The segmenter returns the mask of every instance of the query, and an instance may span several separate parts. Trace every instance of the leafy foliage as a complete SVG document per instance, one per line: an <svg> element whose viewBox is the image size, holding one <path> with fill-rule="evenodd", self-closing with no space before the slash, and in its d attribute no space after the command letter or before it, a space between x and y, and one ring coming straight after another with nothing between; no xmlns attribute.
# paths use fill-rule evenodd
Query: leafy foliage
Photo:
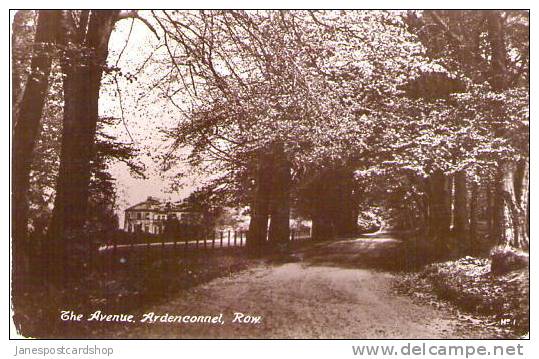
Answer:
<svg viewBox="0 0 539 359"><path fill-rule="evenodd" d="M59 168L61 145L63 106L63 97L61 73L58 66L51 73L50 85L42 119L40 133L33 158L30 176L29 207L29 214L30 224L36 234L44 233L49 223L53 208L56 182ZM110 165L115 161L125 162L134 176L144 177L145 168L141 162L136 159L137 150L131 145L117 141L114 135L107 134L106 128L113 125L119 119L111 118L102 118L98 124L97 137L94 149L95 155L91 162L91 178L89 187L90 197L90 205L88 217L93 226L108 228L117 228L116 209L116 189L115 180L110 173Z"/></svg>
<svg viewBox="0 0 539 359"><path fill-rule="evenodd" d="M165 35L165 44L174 66L166 80L173 82L164 95L181 109L178 127L167 132L175 141L173 149L188 145L192 150L189 158L191 163L212 172L226 173L230 182L252 175L253 152L274 141L283 141L297 179L326 164L349 165L369 171L402 170L424 177L436 170L449 174L462 170L482 171L478 164L490 165L504 156L525 156L528 127L527 102L527 13L506 11L507 46L512 57L509 61L513 87L503 93L493 92L489 86L488 45L484 12L462 11L408 13L380 11L228 11L194 12L165 11L153 14ZM435 94L444 88L449 92Z"/></svg>

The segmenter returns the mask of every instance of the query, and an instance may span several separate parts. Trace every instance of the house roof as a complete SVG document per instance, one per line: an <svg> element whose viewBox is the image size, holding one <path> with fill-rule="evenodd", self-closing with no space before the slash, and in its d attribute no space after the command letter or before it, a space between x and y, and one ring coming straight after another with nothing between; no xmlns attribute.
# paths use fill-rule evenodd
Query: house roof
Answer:
<svg viewBox="0 0 539 359"><path fill-rule="evenodd" d="M154 197L148 197L147 200L134 205L126 209L125 211L143 211L164 212L162 213L171 212L188 212L192 210L188 204L183 202L169 203L171 202L164 203Z"/></svg>

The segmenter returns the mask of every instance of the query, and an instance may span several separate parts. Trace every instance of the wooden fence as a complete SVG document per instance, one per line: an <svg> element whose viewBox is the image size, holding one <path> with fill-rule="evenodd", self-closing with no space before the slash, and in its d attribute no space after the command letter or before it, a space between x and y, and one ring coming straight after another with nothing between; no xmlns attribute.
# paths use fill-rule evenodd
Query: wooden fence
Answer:
<svg viewBox="0 0 539 359"><path fill-rule="evenodd" d="M189 267L189 263L197 263L202 266L213 261L206 261L208 256L232 254L241 255L246 252L247 236L245 231L237 231L229 230L213 232L201 238L189 240L169 240L165 237L151 236L133 236L127 232L99 233L89 234L84 238L74 241L64 243L62 249L64 257L69 258L70 263L78 263L62 274L52 270L50 255L55 251L50 242L42 240L34 239L32 249L31 277L38 281L44 278L48 281L52 276L61 275L64 281L84 277L96 279L109 290L107 286L125 276L138 279L147 278L161 278L166 273L170 274L179 273ZM288 244L292 246L311 239L310 230L291 230ZM129 238L134 239L128 243Z"/></svg>
<svg viewBox="0 0 539 359"><path fill-rule="evenodd" d="M96 250L90 251L89 266L100 271L112 271L127 264L130 266L138 263L152 261L161 263L169 260L181 259L182 256L188 256L207 255L215 251L232 251L241 252L245 250L246 242L246 231L237 231L229 230L213 232L201 238L190 240L172 240L157 236L147 237L145 242L137 242L125 243L125 239L119 244L115 236L111 236L107 243L99 246ZM297 242L311 239L311 235L309 230L291 230L289 238L290 242Z"/></svg>
<svg viewBox="0 0 539 359"><path fill-rule="evenodd" d="M98 252L114 251L126 249L149 249L157 247L172 247L173 249L181 247L185 250L198 249L237 247L244 247L246 244L246 231L236 231L228 230L226 231L217 231L203 237L194 239L173 240L160 236L141 238L138 241L133 238L127 243L125 241L118 241L116 237L112 236L108 239L106 244L99 246ZM293 241L309 239L311 235L309 230L296 231L291 229L289 240Z"/></svg>

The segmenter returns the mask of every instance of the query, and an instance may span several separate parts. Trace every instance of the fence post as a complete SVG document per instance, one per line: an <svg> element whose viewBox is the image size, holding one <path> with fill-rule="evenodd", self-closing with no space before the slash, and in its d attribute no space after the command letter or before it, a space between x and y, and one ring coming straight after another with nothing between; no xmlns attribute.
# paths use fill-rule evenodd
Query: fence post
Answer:
<svg viewBox="0 0 539 359"><path fill-rule="evenodd" d="M231 243L230 231L228 231L228 237L227 235L228 239L227 242L228 240L228 247L230 247Z"/></svg>
<svg viewBox="0 0 539 359"><path fill-rule="evenodd" d="M223 245L223 233L224 232L220 231L220 246L222 249Z"/></svg>
<svg viewBox="0 0 539 359"><path fill-rule="evenodd" d="M235 229L234 234L234 247L236 247L237 243L237 232Z"/></svg>
<svg viewBox="0 0 539 359"><path fill-rule="evenodd" d="M215 248L215 232L213 232L212 235L212 249Z"/></svg>
<svg viewBox="0 0 539 359"><path fill-rule="evenodd" d="M163 237L161 237L161 257L162 265L164 264L165 256L165 241Z"/></svg>
<svg viewBox="0 0 539 359"><path fill-rule="evenodd" d="M148 262L151 262L151 241L150 243L149 238L145 238L146 242L147 240L146 251L146 258Z"/></svg>
<svg viewBox="0 0 539 359"><path fill-rule="evenodd" d="M117 249L116 237L114 235L113 237L113 243L112 260L112 264L111 269L113 270L116 265Z"/></svg>

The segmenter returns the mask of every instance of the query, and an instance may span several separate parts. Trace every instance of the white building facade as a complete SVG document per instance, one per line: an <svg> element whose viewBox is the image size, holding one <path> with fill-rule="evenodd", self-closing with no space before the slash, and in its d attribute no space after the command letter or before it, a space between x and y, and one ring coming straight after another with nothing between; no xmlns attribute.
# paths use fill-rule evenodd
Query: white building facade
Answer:
<svg viewBox="0 0 539 359"><path fill-rule="evenodd" d="M167 219L177 219L181 223L191 224L199 221L201 217L200 213L190 210L184 202L174 203L164 203L154 197L149 196L146 201L142 202L130 207L125 210L124 230L128 232L141 232L155 234L161 234L164 232Z"/></svg>

